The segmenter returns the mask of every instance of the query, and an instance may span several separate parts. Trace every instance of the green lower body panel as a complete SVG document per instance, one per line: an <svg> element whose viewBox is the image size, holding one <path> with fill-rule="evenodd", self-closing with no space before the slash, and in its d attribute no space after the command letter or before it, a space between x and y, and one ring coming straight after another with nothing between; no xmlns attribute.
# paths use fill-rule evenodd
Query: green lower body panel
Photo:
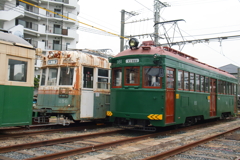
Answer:
<svg viewBox="0 0 240 160"><path fill-rule="evenodd" d="M106 117L106 112L109 111L110 107L110 96L109 94L99 93L98 92L98 96L94 96L94 101L93 106L94 104L93 113L94 111L93 116L93 118L96 119L105 119Z"/></svg>
<svg viewBox="0 0 240 160"><path fill-rule="evenodd" d="M32 123L32 114L33 94L33 87L12 86L0 85L0 125L1 127L10 126L31 125Z"/></svg>
<svg viewBox="0 0 240 160"><path fill-rule="evenodd" d="M61 97L57 94L38 94L38 98L36 107L33 108L36 109L40 109L45 108L49 109L51 113L49 113L54 115L58 114L66 115L70 116L71 115L74 120L80 120L80 96L78 95L69 95L66 97Z"/></svg>

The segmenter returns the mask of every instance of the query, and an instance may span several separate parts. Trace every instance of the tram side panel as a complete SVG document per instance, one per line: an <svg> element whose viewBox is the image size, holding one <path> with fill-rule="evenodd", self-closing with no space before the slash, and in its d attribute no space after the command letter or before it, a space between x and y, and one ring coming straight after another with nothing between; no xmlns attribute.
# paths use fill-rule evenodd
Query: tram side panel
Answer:
<svg viewBox="0 0 240 160"><path fill-rule="evenodd" d="M30 125L32 122L32 107L33 93L34 63L36 50L29 46L21 47L19 42L19 46L14 46L17 44L6 42L0 41L0 46L1 50L0 57L1 57L0 61L0 65L2 69L1 73L0 82L0 126L3 127L15 126L26 125ZM5 35L10 37L15 35ZM17 39L18 37L14 37ZM5 33L0 33L1 34Z"/></svg>

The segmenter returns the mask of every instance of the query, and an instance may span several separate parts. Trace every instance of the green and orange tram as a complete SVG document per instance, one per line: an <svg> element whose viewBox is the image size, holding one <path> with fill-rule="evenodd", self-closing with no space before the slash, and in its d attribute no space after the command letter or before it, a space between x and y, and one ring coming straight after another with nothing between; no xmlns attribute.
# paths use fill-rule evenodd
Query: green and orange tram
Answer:
<svg viewBox="0 0 240 160"><path fill-rule="evenodd" d="M39 49L34 49L33 46L26 41L19 37L5 31L1 32L2 30L0 32L0 65L1 69L0 76L0 127L21 126L27 126L32 124L32 107L33 101L34 79L34 71L35 55L38 51L39 54L42 51Z"/></svg>
<svg viewBox="0 0 240 160"><path fill-rule="evenodd" d="M111 89L110 110L106 113L110 117L110 121L116 125L123 128L154 131L159 127L184 124L185 125L190 125L202 120L217 118L224 118L232 116L236 112L237 100L237 79L232 75L222 70L200 62L194 57L168 47L155 46L153 41L144 41L138 48L138 39L132 38L129 42L130 48L120 53L113 58L110 58L112 72Z"/></svg>
<svg viewBox="0 0 240 160"><path fill-rule="evenodd" d="M34 117L34 121L39 123L48 122L51 116L57 117L59 124L68 125L71 120L77 123L81 121L106 121L106 113L109 109L110 101L110 64L107 58L108 55L100 52L84 49L85 50L71 51L49 51L48 56L43 58L43 63L41 71L40 85L38 91L38 98L36 106L33 107Z"/></svg>

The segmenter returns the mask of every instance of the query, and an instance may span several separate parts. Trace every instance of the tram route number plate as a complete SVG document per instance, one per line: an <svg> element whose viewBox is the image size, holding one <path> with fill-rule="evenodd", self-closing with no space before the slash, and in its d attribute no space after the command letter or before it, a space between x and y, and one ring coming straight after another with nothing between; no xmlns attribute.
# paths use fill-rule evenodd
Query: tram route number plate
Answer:
<svg viewBox="0 0 240 160"><path fill-rule="evenodd" d="M139 61L139 59L126 59L126 63L138 63Z"/></svg>
<svg viewBox="0 0 240 160"><path fill-rule="evenodd" d="M58 60L48 60L47 63L48 65L52 65L57 64Z"/></svg>

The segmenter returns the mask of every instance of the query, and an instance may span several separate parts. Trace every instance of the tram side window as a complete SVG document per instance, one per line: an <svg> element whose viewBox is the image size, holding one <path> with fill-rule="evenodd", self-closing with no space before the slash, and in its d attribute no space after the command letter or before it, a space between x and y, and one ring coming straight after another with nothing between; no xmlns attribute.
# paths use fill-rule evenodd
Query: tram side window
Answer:
<svg viewBox="0 0 240 160"><path fill-rule="evenodd" d="M229 94L229 84L230 83L226 82L226 88L225 86L226 92L226 94Z"/></svg>
<svg viewBox="0 0 240 160"><path fill-rule="evenodd" d="M189 72L184 71L184 90L189 90Z"/></svg>
<svg viewBox="0 0 240 160"><path fill-rule="evenodd" d="M115 88L120 88L122 84L122 68L113 68L112 71L112 77L113 75L112 80L112 87Z"/></svg>
<svg viewBox="0 0 240 160"><path fill-rule="evenodd" d="M54 86L58 85L57 84L57 78L58 72L58 68L49 68L48 78L47 85Z"/></svg>
<svg viewBox="0 0 240 160"><path fill-rule="evenodd" d="M207 77L205 77L205 86L204 84L205 88L205 92L209 92L209 78Z"/></svg>
<svg viewBox="0 0 240 160"><path fill-rule="evenodd" d="M196 75L196 91L199 92L200 92L200 75Z"/></svg>
<svg viewBox="0 0 240 160"><path fill-rule="evenodd" d="M223 93L223 89L222 82L221 80L218 80L218 93L221 94Z"/></svg>
<svg viewBox="0 0 240 160"><path fill-rule="evenodd" d="M229 83L229 95L232 95L232 83Z"/></svg>
<svg viewBox="0 0 240 160"><path fill-rule="evenodd" d="M10 59L9 58L8 65L8 79L9 81L13 81L26 82L27 80L27 62L23 61L16 60Z"/></svg>
<svg viewBox="0 0 240 160"><path fill-rule="evenodd" d="M71 85L73 84L73 80L74 68L66 67L61 67L60 70L60 74L59 85Z"/></svg>
<svg viewBox="0 0 240 160"><path fill-rule="evenodd" d="M44 86L45 85L46 75L46 69L42 69L41 82L41 86Z"/></svg>
<svg viewBox="0 0 240 160"><path fill-rule="evenodd" d="M200 76L200 86L201 92L204 92L204 83L205 85L204 78L205 80L204 76Z"/></svg>
<svg viewBox="0 0 240 160"><path fill-rule="evenodd" d="M150 67L144 67L143 70L143 87L150 88L161 88L162 84L161 86L163 74L163 70L162 68Z"/></svg>
<svg viewBox="0 0 240 160"><path fill-rule="evenodd" d="M184 76L183 75L183 71L179 70L178 71L178 89L181 90L183 89L183 85L184 83L183 84L184 80L183 82Z"/></svg>
<svg viewBox="0 0 240 160"><path fill-rule="evenodd" d="M140 73L140 68L138 67L125 67L125 74L124 81L124 85L139 85Z"/></svg>
<svg viewBox="0 0 240 160"><path fill-rule="evenodd" d="M103 69L98 69L98 80L97 84L99 85L97 85L99 89L108 89L109 88L108 85L109 74L109 70Z"/></svg>
<svg viewBox="0 0 240 160"><path fill-rule="evenodd" d="M194 78L194 73L190 73L190 90L193 91L194 91L194 85L195 87Z"/></svg>
<svg viewBox="0 0 240 160"><path fill-rule="evenodd" d="M237 89L236 84L233 84L233 94L236 95L237 93Z"/></svg>
<svg viewBox="0 0 240 160"><path fill-rule="evenodd" d="M84 71L82 72L84 72L83 81L83 88L93 88L93 78L94 80L93 75L93 68L84 67Z"/></svg>
<svg viewBox="0 0 240 160"><path fill-rule="evenodd" d="M174 71L169 69L167 71L167 88L174 88L174 82L175 84L174 79Z"/></svg>
<svg viewBox="0 0 240 160"><path fill-rule="evenodd" d="M226 94L226 82L224 81L222 81L222 84L223 94Z"/></svg>

